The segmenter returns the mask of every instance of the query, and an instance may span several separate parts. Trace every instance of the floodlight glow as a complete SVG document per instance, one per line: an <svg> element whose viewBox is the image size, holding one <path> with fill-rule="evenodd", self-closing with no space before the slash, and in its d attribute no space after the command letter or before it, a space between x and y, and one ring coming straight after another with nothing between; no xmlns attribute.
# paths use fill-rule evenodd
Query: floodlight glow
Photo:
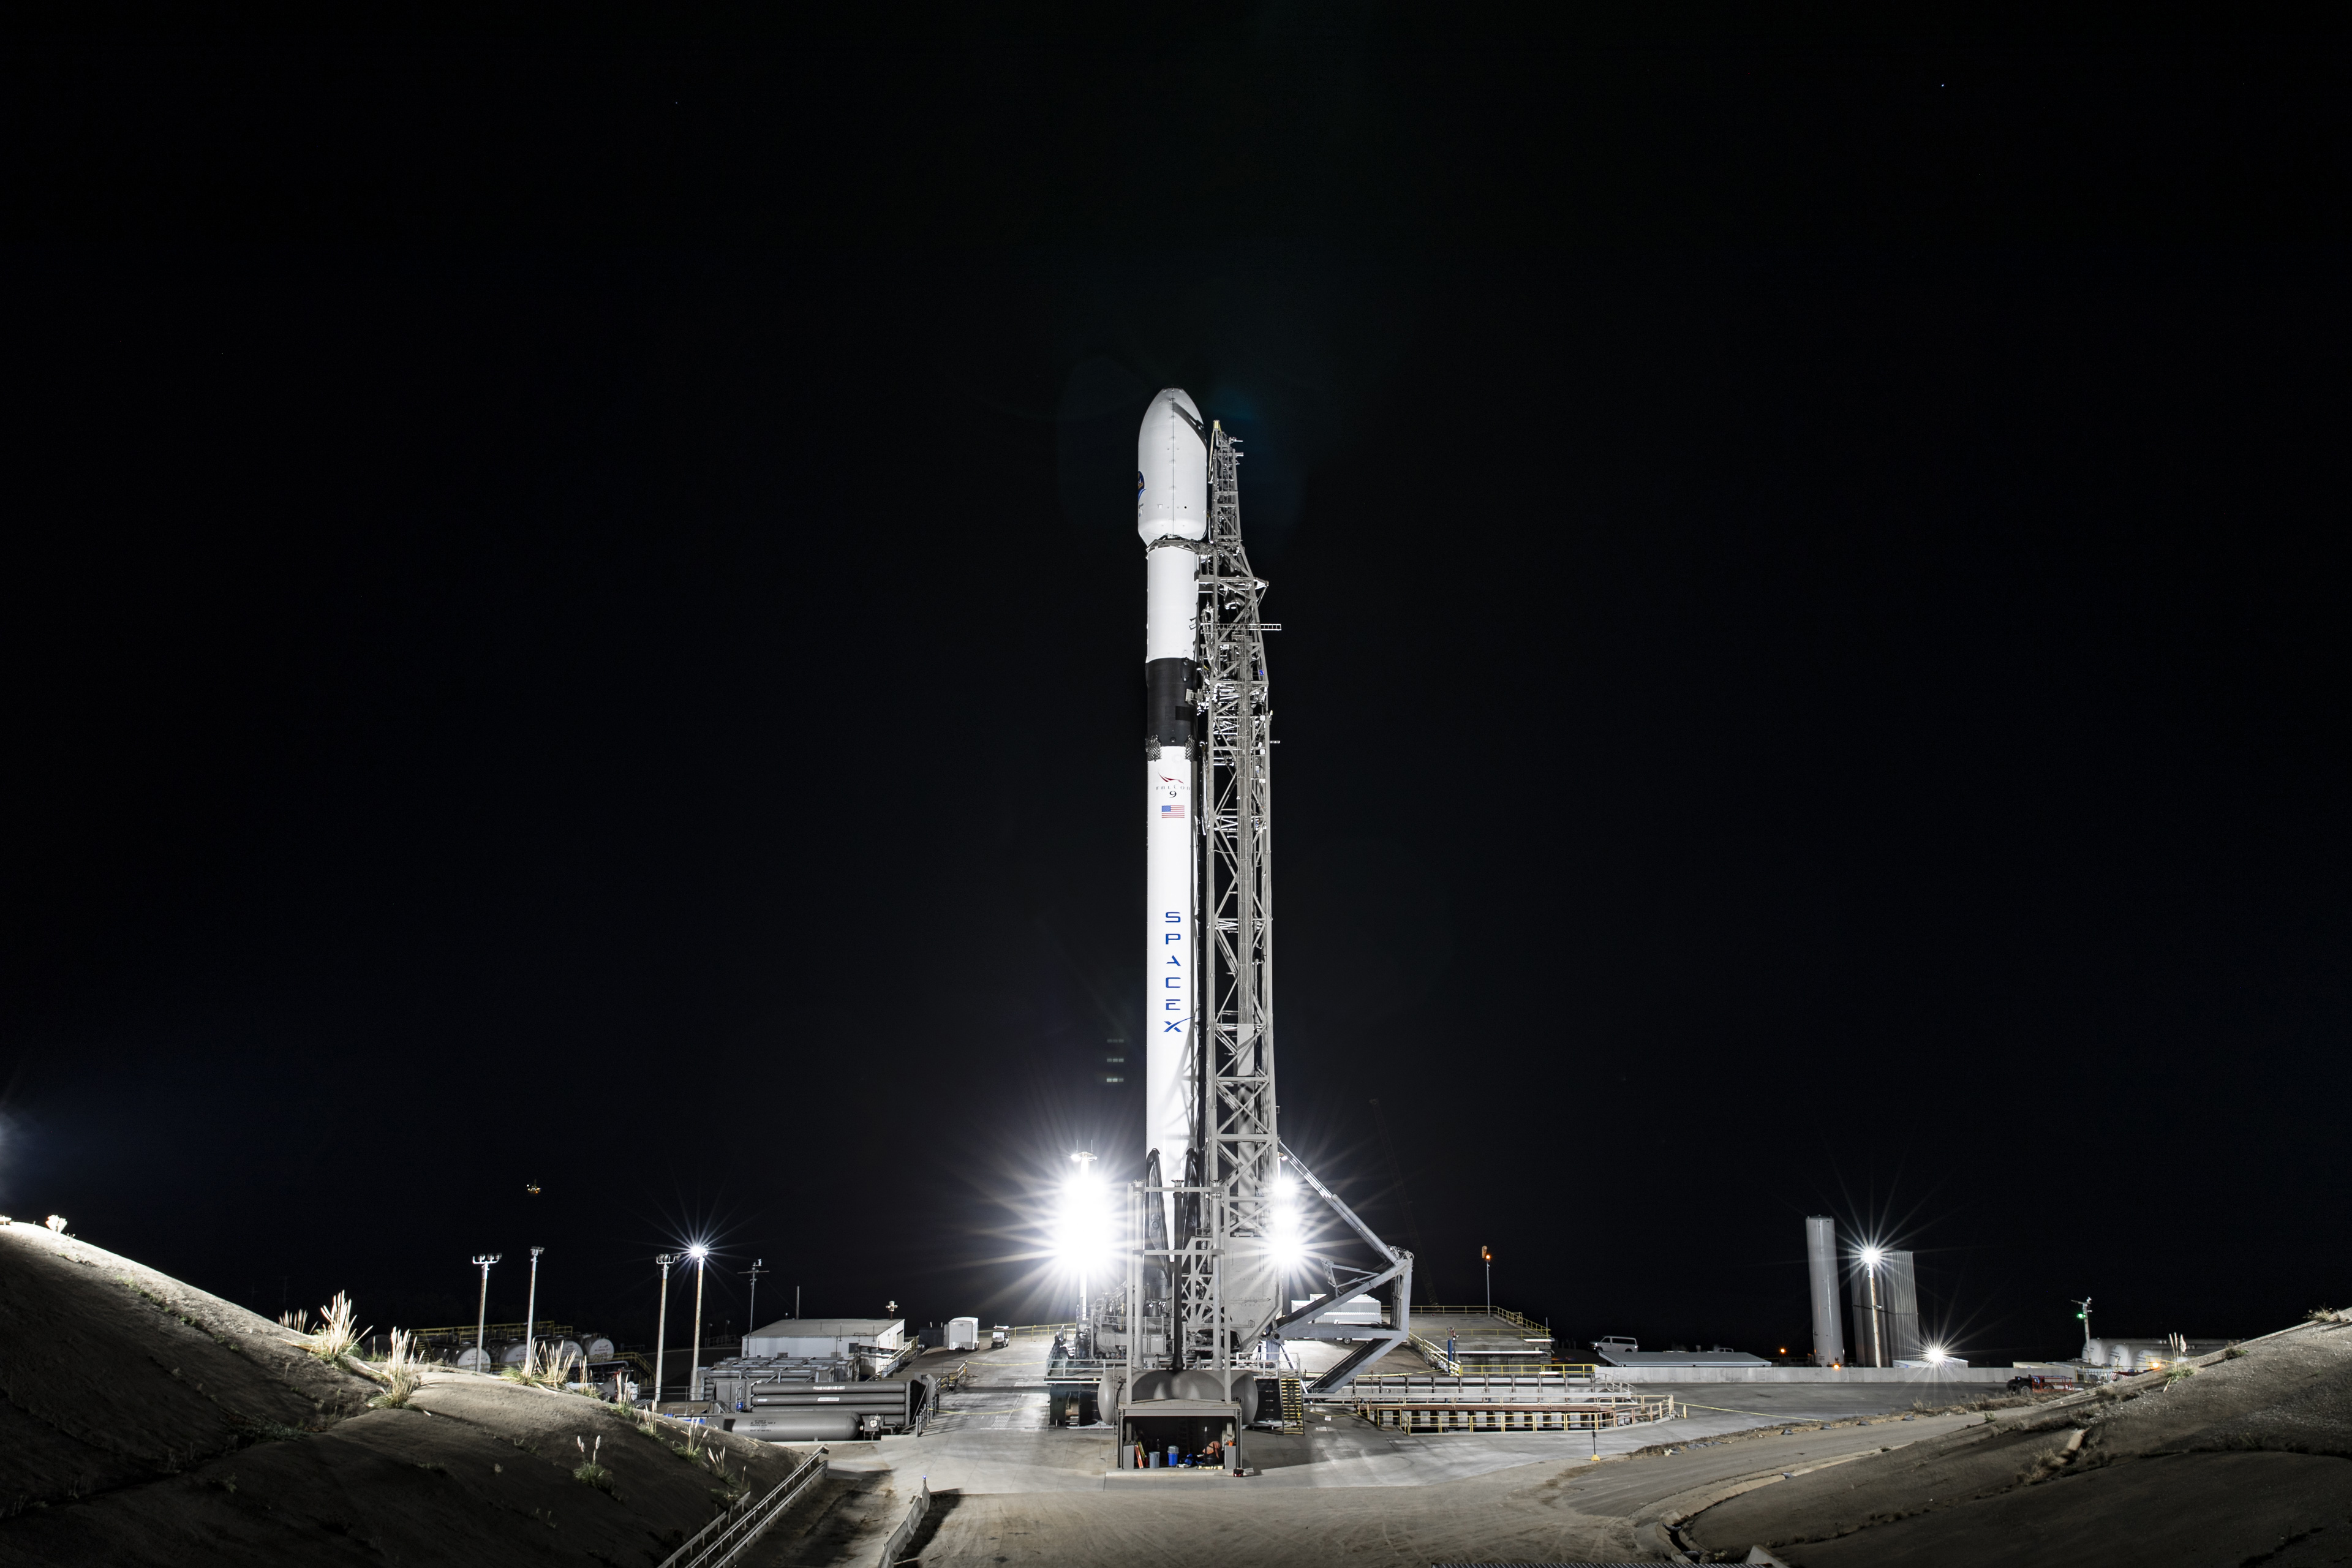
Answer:
<svg viewBox="0 0 2352 1568"><path fill-rule="evenodd" d="M687 1253L688 1258L698 1262L707 1258L709 1251L708 1247L697 1244L688 1247Z"/></svg>
<svg viewBox="0 0 2352 1568"><path fill-rule="evenodd" d="M1073 1155L1077 1169L1060 1187L1053 1231L1053 1253L1064 1268L1085 1279L1103 1268L1114 1255L1117 1240L1111 1206L1100 1183L1093 1175L1092 1155Z"/></svg>
<svg viewBox="0 0 2352 1568"><path fill-rule="evenodd" d="M1864 1247L1860 1253L1860 1259L1866 1268L1875 1269L1885 1258L1883 1249L1874 1246Z"/></svg>
<svg viewBox="0 0 2352 1568"><path fill-rule="evenodd" d="M1948 1360L1948 1353L1942 1345L1930 1344L1924 1349L1924 1359L1931 1365L1938 1365Z"/></svg>
<svg viewBox="0 0 2352 1568"><path fill-rule="evenodd" d="M1306 1261L1306 1249L1300 1236L1300 1218L1296 1203L1298 1184L1286 1169L1278 1170L1270 1184L1273 1202L1269 1211L1266 1241L1268 1253L1278 1269L1289 1270L1300 1268Z"/></svg>

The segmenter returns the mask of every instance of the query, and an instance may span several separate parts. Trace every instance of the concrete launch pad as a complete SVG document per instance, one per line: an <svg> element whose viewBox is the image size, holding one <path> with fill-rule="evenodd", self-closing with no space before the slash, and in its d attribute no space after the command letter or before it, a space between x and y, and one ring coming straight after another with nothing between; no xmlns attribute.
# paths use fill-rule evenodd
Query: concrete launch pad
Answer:
<svg viewBox="0 0 2352 1568"><path fill-rule="evenodd" d="M1919 1417L1711 1446L1708 1435L1756 1427L1751 1415L1710 1412L1625 1433L1396 1436L1341 1415L1301 1436L1253 1434L1250 1458L1261 1473L1240 1479L1212 1474L1165 1478L1182 1484L1152 1487L1149 1472L1107 1492L1108 1429L955 1433L835 1446L834 1466L847 1478L870 1476L905 1494L922 1477L939 1503L921 1552L926 1562L1210 1564L1415 1563L1467 1558L1618 1561L1667 1556L1654 1526L1663 1506L1696 1489L1769 1467L1801 1469L1960 1428L1980 1416ZM1664 1443L1676 1451L1633 1458L1631 1448ZM1363 1489L1383 1489L1377 1506L1366 1509Z"/></svg>
<svg viewBox="0 0 2352 1568"><path fill-rule="evenodd" d="M1915 1400L1942 1393L1924 1384L1781 1384L1734 1389L1701 1383L1671 1388L1688 1411L1679 1419L1591 1432L1405 1434L1377 1429L1337 1404L1313 1407L1305 1435L1255 1431L1247 1436L1248 1477L1167 1471L1113 1476L1113 1428L1047 1426L1046 1342L1019 1341L1003 1352L929 1352L908 1370L938 1376L964 1368L922 1436L832 1445L833 1466L847 1487L903 1497L926 1484L938 1501L918 1548L926 1562L1111 1563L1418 1563L1468 1557L1548 1561L1665 1558L1654 1525L1664 1505L1696 1488L1767 1467L1798 1469L1964 1427L1980 1416L1906 1416ZM1869 1422L1724 1443L1717 1439L1785 1421ZM1388 1370L1426 1370L1411 1352L1392 1352ZM755 1553L750 1561L783 1566L792 1557ZM1383 1489L1376 1506L1366 1508L1365 1489Z"/></svg>

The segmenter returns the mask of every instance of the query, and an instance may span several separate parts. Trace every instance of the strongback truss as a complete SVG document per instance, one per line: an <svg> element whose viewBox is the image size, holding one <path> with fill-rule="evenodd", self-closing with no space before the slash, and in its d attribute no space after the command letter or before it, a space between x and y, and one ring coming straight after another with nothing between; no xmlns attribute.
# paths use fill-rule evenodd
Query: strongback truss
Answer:
<svg viewBox="0 0 2352 1568"><path fill-rule="evenodd" d="M1199 1182L1222 1196L1221 1214L1201 1228L1223 1230L1223 1256L1210 1271L1187 1271L1187 1350L1213 1361L1251 1351L1283 1304L1268 1247L1279 1152L1272 1033L1270 698L1261 598L1267 586L1251 569L1241 531L1237 445L1219 422L1210 430L1211 519L1199 579L1202 590L1197 624L1200 864L1199 1017L1195 1030L1195 1145L1202 1154ZM1221 1299L1222 1314L1192 1311L1213 1293Z"/></svg>

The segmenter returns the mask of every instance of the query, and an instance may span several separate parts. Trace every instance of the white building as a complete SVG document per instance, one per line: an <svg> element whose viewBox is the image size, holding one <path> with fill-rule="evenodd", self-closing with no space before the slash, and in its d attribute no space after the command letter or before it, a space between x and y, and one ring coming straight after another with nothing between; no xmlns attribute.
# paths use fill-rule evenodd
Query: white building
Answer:
<svg viewBox="0 0 2352 1568"><path fill-rule="evenodd" d="M846 1359L860 1350L882 1352L887 1358L905 1345L905 1321L901 1319L782 1319L755 1330L742 1340L744 1357L777 1356L814 1359Z"/></svg>

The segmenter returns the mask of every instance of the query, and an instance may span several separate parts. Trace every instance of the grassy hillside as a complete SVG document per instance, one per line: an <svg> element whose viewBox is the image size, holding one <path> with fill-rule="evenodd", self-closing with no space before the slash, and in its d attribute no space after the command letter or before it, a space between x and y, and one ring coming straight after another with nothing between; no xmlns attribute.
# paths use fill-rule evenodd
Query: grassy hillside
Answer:
<svg viewBox="0 0 2352 1568"><path fill-rule="evenodd" d="M574 1562L650 1567L719 1510L729 1486L709 1460L680 1457L674 1427L646 1431L633 1415L575 1394L524 1386L478 1373L433 1371L405 1408L370 1408L381 1389L352 1363L319 1360L274 1322L100 1248L24 1224L0 1227L0 1564L456 1564ZM729 1476L757 1491L783 1477L804 1452L717 1435L710 1438ZM602 1485L574 1475L601 1437Z"/></svg>
<svg viewBox="0 0 2352 1568"><path fill-rule="evenodd" d="M1734 1559L1759 1542L1798 1568L1939 1568L1946 1564L2245 1563L2258 1561L2275 1568L2352 1561L2352 1321L2315 1321L2165 1373L1997 1413L1982 1426L1759 1488L1700 1511L1681 1528L1684 1538Z"/></svg>

